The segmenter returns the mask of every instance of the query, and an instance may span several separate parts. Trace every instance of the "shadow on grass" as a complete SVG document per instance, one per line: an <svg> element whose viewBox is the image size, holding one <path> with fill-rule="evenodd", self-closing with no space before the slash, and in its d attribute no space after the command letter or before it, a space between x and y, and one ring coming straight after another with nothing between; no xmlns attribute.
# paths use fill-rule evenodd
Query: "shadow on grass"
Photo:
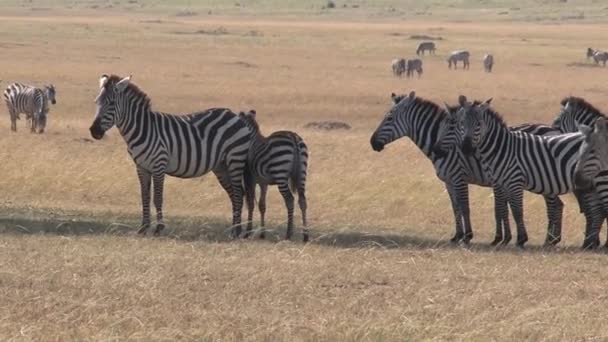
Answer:
<svg viewBox="0 0 608 342"><path fill-rule="evenodd" d="M468 250L472 252L536 253L569 253L581 251L579 247L574 246L558 247L548 247L529 245L523 250L514 246L514 241L508 246L493 247L487 242L478 242L465 246L451 243L447 240L438 240L408 235L386 234L370 234L363 231L376 230L372 227L335 231L325 229L321 232L312 231L310 244L338 248L371 248L425 250ZM75 236L89 235L138 236L137 231L139 227L138 220L132 217L125 217L120 219L121 223L112 223L105 221L59 218L41 219L18 217L0 218L0 234L49 234ZM172 217L166 221L170 224L160 236L166 238L185 241L233 242L230 237L231 227L227 222L188 218L180 218ZM283 226L268 226L266 232L266 242L277 242L284 239L285 230ZM302 236L300 231L296 230L293 239L294 243L301 243ZM251 241L259 241L259 230L255 230ZM146 234L151 238L154 226Z"/></svg>

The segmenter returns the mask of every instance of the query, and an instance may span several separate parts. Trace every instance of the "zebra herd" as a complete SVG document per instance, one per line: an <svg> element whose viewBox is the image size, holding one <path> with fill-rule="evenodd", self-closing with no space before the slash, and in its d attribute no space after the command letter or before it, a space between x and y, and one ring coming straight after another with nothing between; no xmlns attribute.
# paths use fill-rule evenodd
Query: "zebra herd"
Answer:
<svg viewBox="0 0 608 342"><path fill-rule="evenodd" d="M473 236L471 225L467 185L472 184L494 188L496 231L492 245L508 244L511 239L508 210L510 206L517 229L517 245L523 247L528 238L523 218L523 190L543 195L546 201L548 221L545 245L554 245L561 241L561 232L563 205L558 195L574 192L586 220L584 248L594 248L600 245L599 233L602 224L608 217L608 129L605 115L583 99L573 96L564 98L561 102L561 109L552 125L531 124L509 127L503 119L490 105L491 99L485 102L469 102L464 96L460 96L458 105L442 107L432 102L418 97L413 91L407 95L390 95L394 103L371 137L370 144L375 151L382 151L385 145L404 136L410 137L434 165L438 178L444 182L451 201L455 219L455 234L451 241L469 243Z"/></svg>

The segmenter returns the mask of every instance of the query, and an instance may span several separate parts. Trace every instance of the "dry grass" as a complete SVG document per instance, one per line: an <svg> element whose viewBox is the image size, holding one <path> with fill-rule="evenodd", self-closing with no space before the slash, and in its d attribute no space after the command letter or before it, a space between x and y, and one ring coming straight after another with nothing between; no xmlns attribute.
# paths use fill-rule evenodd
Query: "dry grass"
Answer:
<svg viewBox="0 0 608 342"><path fill-rule="evenodd" d="M583 96L601 108L608 108L604 76L608 69L579 67L588 46L600 48L607 25L543 25L533 24L375 21L368 23L313 18L297 20L257 17L172 17L160 21L143 13L134 17L29 13L25 16L1 17L0 38L3 83L15 80L39 84L52 81L58 89L58 103L51 113L47 135L30 135L22 122L16 134L10 133L8 114L0 122L0 182L2 211L20 219L53 217L94 218L91 233L112 232L104 227L110 222L136 223L139 213L139 192L134 168L116 131L100 142L87 141L100 73L134 74L134 81L150 94L156 109L180 113L215 106L257 110L264 130L290 129L302 134L311 151L309 194L310 218L317 242L307 246L287 243L225 242L230 213L228 199L212 176L191 180L170 179L166 185L165 211L172 231L167 239L141 239L122 234L76 235L60 229L64 236L17 234L35 223L16 230L11 220L0 239L0 339L65 340L179 339L220 340L421 340L568 340L591 338L605 339L602 308L605 255L579 253L576 248L492 251L483 246L493 235L492 201L488 189L472 188L473 223L478 244L472 250L452 249L442 243L452 234L453 220L447 197L428 160L407 140L396 142L380 154L371 151L368 139L390 103L389 93L416 90L419 95L437 101L454 102L460 92L475 98L491 97L508 122L549 121L559 111L559 99L570 94ZM442 35L437 57L424 57L425 74L421 80L399 80L391 77L390 62L394 57L413 55L417 42L406 38L413 34ZM541 244L546 229L542 197L526 196L526 215L532 246ZM572 198L567 198L563 246L578 246L582 243L583 221ZM444 55L456 48L469 48L473 57L471 71L448 71ZM354 127L348 132L325 132L302 128L307 122L339 119ZM271 192L269 218L274 227L282 227L285 215L279 194ZM495 73L483 74L481 56L490 51L496 57ZM178 34L174 32L219 32L223 34Z"/></svg>

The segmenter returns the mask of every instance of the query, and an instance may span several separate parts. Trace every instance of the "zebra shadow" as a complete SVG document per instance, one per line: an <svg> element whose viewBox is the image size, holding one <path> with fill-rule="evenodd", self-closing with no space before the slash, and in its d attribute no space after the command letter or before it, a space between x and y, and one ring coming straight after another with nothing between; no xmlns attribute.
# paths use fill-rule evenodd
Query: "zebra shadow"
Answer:
<svg viewBox="0 0 608 342"><path fill-rule="evenodd" d="M523 250L513 245L496 247L484 241L478 241L466 246L451 243L448 239L434 239L405 234L373 233L368 233L364 231L383 230L372 227L365 229L361 227L353 227L337 231L325 230L312 230L310 245L318 245L333 248L370 248L416 250L466 250L471 252L488 253L523 253L556 254L582 252L581 247L575 246L545 247L541 245L528 244ZM105 235L112 236L142 236L137 233L139 226L137 217L121 217L120 222L113 222L90 219L70 219L62 218L40 219L17 217L0 218L0 234L24 235L35 234L47 234L63 236ZM181 241L192 242L196 241L219 242L229 243L233 241L230 234L231 228L227 222L219 219L210 219L183 217L172 217L165 221L169 224L160 237ZM265 229L265 240L259 239L260 229L255 229L251 238L252 243L259 242L276 243L284 240L285 227L270 225ZM304 245L301 241L301 233L296 230L291 243ZM152 238L152 227L147 235ZM603 253L604 249L598 249L597 252Z"/></svg>

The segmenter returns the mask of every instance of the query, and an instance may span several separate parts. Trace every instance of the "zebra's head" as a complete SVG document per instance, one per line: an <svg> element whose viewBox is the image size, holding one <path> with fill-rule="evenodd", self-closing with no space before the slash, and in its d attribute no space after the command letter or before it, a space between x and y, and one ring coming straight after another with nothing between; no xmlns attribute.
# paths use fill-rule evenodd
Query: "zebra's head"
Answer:
<svg viewBox="0 0 608 342"><path fill-rule="evenodd" d="M568 96L560 101L561 108L560 112L556 117L552 124L552 127L557 129L564 133L574 133L579 131L579 125L593 126L596 120L601 117L606 117L601 111L582 98L573 96Z"/></svg>
<svg viewBox="0 0 608 342"><path fill-rule="evenodd" d="M579 130L585 137L580 147L574 175L574 185L579 190L588 190L593 187L593 178L600 172L608 169L608 126L605 118L598 118L595 123L593 128L585 125L580 125Z"/></svg>
<svg viewBox="0 0 608 342"><path fill-rule="evenodd" d="M593 56L595 52L592 48L588 48L587 51L587 55L586 53L587 59L588 59Z"/></svg>
<svg viewBox="0 0 608 342"><path fill-rule="evenodd" d="M385 115L383 119L371 137L370 142L373 150L378 152L382 151L385 145L405 135L406 131L403 120L402 121L403 113L407 112L409 108L414 102L416 98L415 91L411 91L408 95L399 96L394 93L391 94L391 98L394 104L392 108Z"/></svg>
<svg viewBox="0 0 608 342"><path fill-rule="evenodd" d="M96 106L96 112L94 120L90 130L91 136L95 139L99 140L104 136L105 132L115 125L116 121L117 106L117 102L125 91L125 90L130 83L131 76L126 77L121 79L113 76L111 77L105 74L100 77L100 92L95 100Z"/></svg>
<svg viewBox="0 0 608 342"><path fill-rule="evenodd" d="M489 106L491 99L488 100L483 103L474 102L472 103L468 102L464 95L460 95L459 100L461 107L459 115L459 120L462 127L462 136L461 149L465 155L471 155L475 153L476 149L485 133L486 126L482 124L481 115Z"/></svg>
<svg viewBox="0 0 608 342"><path fill-rule="evenodd" d="M56 90L54 86L55 85L50 84L50 85L45 86L46 95L49 101L54 105L56 104Z"/></svg>
<svg viewBox="0 0 608 342"><path fill-rule="evenodd" d="M461 106L451 106L446 103L444 103L447 114L445 118L441 121L437 135L437 139L434 146L432 147L432 151L440 158L445 157L449 151L456 147L460 147L463 133L462 132L459 118L458 117Z"/></svg>

